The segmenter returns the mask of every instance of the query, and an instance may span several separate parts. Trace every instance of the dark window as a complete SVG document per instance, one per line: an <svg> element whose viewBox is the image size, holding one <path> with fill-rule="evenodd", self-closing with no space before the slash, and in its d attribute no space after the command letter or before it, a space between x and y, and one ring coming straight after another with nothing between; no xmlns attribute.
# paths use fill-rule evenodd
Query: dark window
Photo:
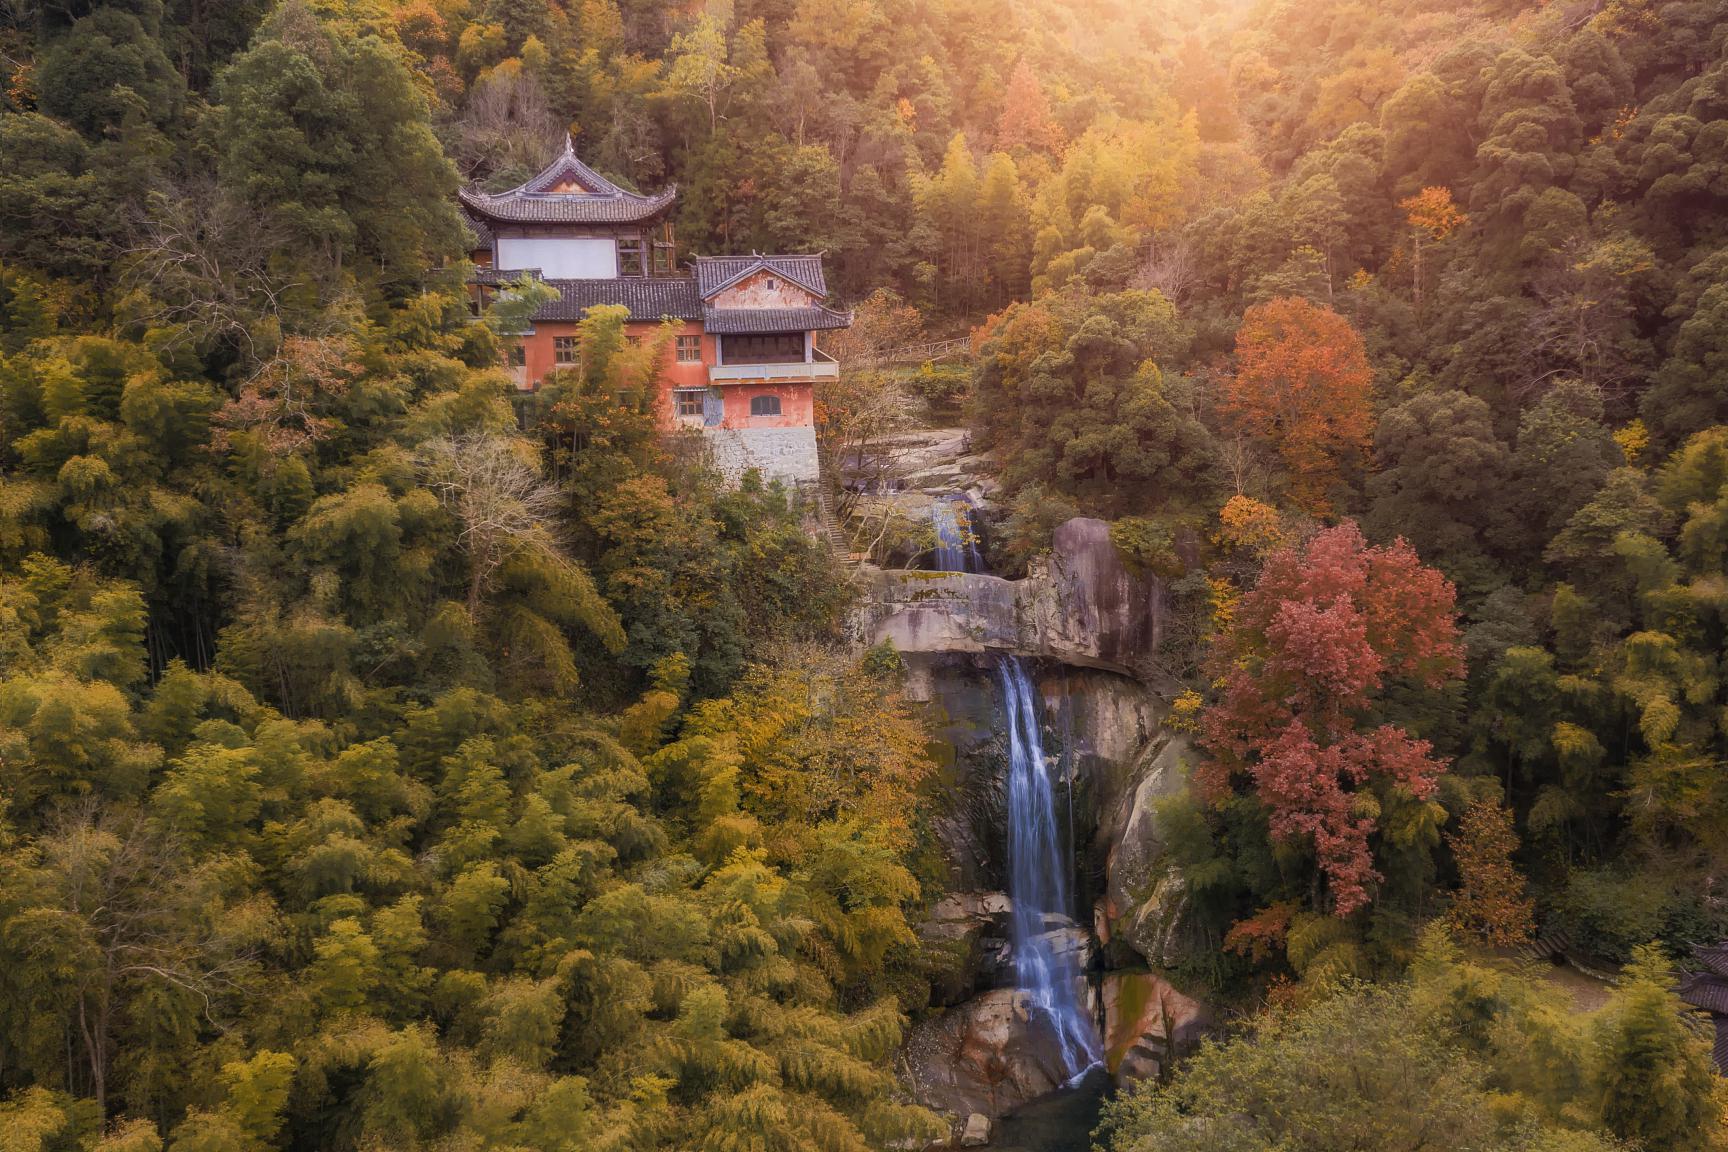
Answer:
<svg viewBox="0 0 1728 1152"><path fill-rule="evenodd" d="M625 238L618 241L618 251L621 274L626 276L641 275L644 271L644 244L640 238Z"/></svg>
<svg viewBox="0 0 1728 1152"><path fill-rule="evenodd" d="M652 272L657 275L669 274L673 271L675 261L673 244L657 242L653 244L652 257L653 263Z"/></svg>
<svg viewBox="0 0 1728 1152"><path fill-rule="evenodd" d="M698 363L702 360L701 337L697 335L677 335L676 340L676 358L678 363Z"/></svg>
<svg viewBox="0 0 1728 1152"><path fill-rule="evenodd" d="M805 362L805 337L802 332L752 335L722 336L723 363L730 365L800 363Z"/></svg>
<svg viewBox="0 0 1728 1152"><path fill-rule="evenodd" d="M526 366L526 349L522 343L518 342L510 346L508 354L508 362L511 367L519 368Z"/></svg>
<svg viewBox="0 0 1728 1152"><path fill-rule="evenodd" d="M701 417L704 412L704 397L707 389L692 389L690 390L679 390L674 393L676 415L683 417Z"/></svg>
<svg viewBox="0 0 1728 1152"><path fill-rule="evenodd" d="M760 395L751 398L750 407L750 413L752 417L781 416L781 401L779 396L773 395Z"/></svg>
<svg viewBox="0 0 1728 1152"><path fill-rule="evenodd" d="M558 336L553 338L554 353L555 363L560 366L568 366L577 364L579 359L579 352L578 339L573 336Z"/></svg>
<svg viewBox="0 0 1728 1152"><path fill-rule="evenodd" d="M776 291L778 287L777 279L770 277L765 279L765 287L767 291Z"/></svg>

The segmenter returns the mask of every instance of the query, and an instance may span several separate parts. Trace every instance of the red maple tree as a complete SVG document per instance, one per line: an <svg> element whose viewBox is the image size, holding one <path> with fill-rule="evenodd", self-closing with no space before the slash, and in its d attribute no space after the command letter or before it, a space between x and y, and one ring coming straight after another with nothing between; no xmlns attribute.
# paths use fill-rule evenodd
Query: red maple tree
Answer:
<svg viewBox="0 0 1728 1152"><path fill-rule="evenodd" d="M1225 381L1223 411L1251 436L1271 443L1291 473L1294 499L1311 513L1325 513L1329 507L1327 493L1337 478L1341 460L1347 453L1366 451L1372 430L1371 395L1372 373L1361 337L1344 316L1300 298L1281 297L1247 309L1236 339L1237 372Z"/></svg>
<svg viewBox="0 0 1728 1152"><path fill-rule="evenodd" d="M1267 810L1273 839L1311 844L1338 916L1348 915L1368 901L1368 885L1377 879L1369 843L1378 806L1362 802L1374 785L1389 785L1422 800L1431 796L1444 764L1433 756L1431 746L1392 724L1365 725L1385 686L1394 679L1434 689L1462 675L1462 649L1455 620L1455 588L1437 571L1425 566L1402 539L1387 547L1370 547L1352 521L1316 534L1305 546L1283 548L1268 557L1257 587L1244 596L1214 655L1222 693L1201 719L1201 742L1211 758L1196 774L1201 790L1214 801L1228 795L1240 780L1249 782Z"/></svg>

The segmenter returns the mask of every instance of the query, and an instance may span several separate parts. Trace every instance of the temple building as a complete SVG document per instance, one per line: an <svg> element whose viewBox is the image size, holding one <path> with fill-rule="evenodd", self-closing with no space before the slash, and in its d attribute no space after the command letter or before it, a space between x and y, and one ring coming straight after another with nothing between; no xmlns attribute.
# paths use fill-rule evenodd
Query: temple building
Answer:
<svg viewBox="0 0 1728 1152"><path fill-rule="evenodd" d="M476 240L470 255L477 268L470 290L477 309L501 286L531 274L556 290L560 298L541 307L510 353L518 388L530 395L548 373L577 362L577 324L593 306L618 304L628 309L627 332L645 338L671 320L677 332L663 375L662 418L668 428L687 426L703 430L720 470L733 477L754 466L766 477L809 482L818 478L813 391L815 380L837 376L839 365L816 346L817 333L849 327L852 316L829 308L821 254L697 257L681 265L667 218L676 200L675 186L648 197L625 191L579 160L568 137L562 152L545 170L517 188L496 194L463 189L459 197Z"/></svg>
<svg viewBox="0 0 1728 1152"><path fill-rule="evenodd" d="M1680 998L1684 1003L1708 1015L1713 1029L1712 1055L1719 1074L1728 1075L1728 940L1714 945L1695 946L1692 957L1696 969L1684 975L1678 990Z"/></svg>

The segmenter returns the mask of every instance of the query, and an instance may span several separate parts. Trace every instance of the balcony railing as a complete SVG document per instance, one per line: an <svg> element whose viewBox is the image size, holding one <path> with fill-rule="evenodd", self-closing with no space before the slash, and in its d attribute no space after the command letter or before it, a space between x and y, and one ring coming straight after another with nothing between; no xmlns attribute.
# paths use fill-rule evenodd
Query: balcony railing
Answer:
<svg viewBox="0 0 1728 1152"><path fill-rule="evenodd" d="M840 365L823 351L815 350L815 361L765 364L712 365L709 369L709 381L716 384L743 381L796 380L837 378Z"/></svg>

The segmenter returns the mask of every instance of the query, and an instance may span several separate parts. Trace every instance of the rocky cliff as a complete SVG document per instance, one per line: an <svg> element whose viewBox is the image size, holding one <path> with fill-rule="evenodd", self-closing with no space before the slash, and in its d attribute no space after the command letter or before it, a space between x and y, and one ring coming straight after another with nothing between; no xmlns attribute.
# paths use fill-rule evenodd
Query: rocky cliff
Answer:
<svg viewBox="0 0 1728 1152"><path fill-rule="evenodd" d="M993 662L1002 654L1018 655L1031 669L1050 778L1068 822L1075 861L1076 917L1048 916L1045 936L1053 948L1078 955L1087 974L1081 996L1093 1008L1111 1074L1124 1081L1157 1073L1175 1047L1189 1042L1207 1024L1206 1010L1157 971L1175 961L1182 943L1182 882L1170 866L1159 822L1159 803L1182 788L1188 744L1164 724L1174 686L1157 659L1169 624L1170 596L1162 581L1126 567L1103 521L1079 517L1057 528L1050 552L1017 581L983 574L864 568L867 591L853 627L861 644L891 643L907 665L909 692L926 703L948 767L937 825L947 862L950 892L920 929L926 943L957 961L906 1044L902 1066L918 1098L972 1132L1063 1086L1061 1066L1042 1023L1013 984L1009 897L1004 893L1007 741ZM916 466L875 498L909 517L961 492L984 515L993 485L959 434L931 433L911 437L903 458Z"/></svg>
<svg viewBox="0 0 1728 1152"><path fill-rule="evenodd" d="M870 643L891 642L900 653L978 653L997 650L1051 658L1073 666L1100 668L1149 679L1158 677L1157 657L1168 612L1168 593L1156 577L1138 577L1123 564L1104 521L1077 517L1056 529L1052 550L1026 578L1012 581L985 574L867 569L868 592L856 627Z"/></svg>

